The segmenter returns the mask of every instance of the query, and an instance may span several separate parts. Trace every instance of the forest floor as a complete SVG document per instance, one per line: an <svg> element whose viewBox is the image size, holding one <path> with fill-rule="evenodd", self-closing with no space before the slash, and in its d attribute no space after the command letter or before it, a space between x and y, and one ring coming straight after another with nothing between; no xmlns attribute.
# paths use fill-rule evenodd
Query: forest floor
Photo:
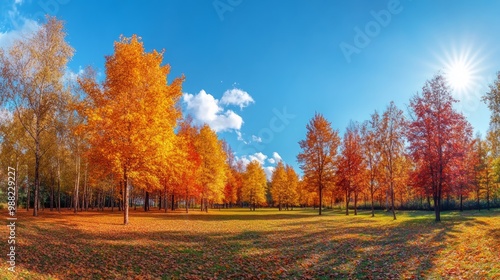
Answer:
<svg viewBox="0 0 500 280"><path fill-rule="evenodd" d="M222 209L205 213L193 210L188 214L178 211L166 213L156 210L148 212L131 210L130 224L124 227L122 212L81 212L76 215L67 210L60 213L44 210L36 219L30 212L20 211L16 225L16 273L10 272L6 263L8 227L0 227L1 240L0 249L4 260L0 264L0 279L243 279L248 278L259 279L344 279L500 279L500 209L489 211L443 212L441 224L433 222L433 212L399 211L397 220L393 221L391 214L379 210L373 219L368 211L360 211L357 216L344 214L338 210L325 211L321 217L312 209L279 212L275 209L258 209L254 212L244 209Z"/></svg>

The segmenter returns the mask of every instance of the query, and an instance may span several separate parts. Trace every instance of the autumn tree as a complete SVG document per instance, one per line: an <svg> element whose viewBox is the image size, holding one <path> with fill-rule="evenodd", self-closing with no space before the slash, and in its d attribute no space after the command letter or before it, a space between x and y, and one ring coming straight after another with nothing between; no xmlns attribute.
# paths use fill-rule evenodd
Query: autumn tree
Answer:
<svg viewBox="0 0 500 280"><path fill-rule="evenodd" d="M235 156L233 151L230 146L227 142L223 141L223 148L225 152L227 169L226 167L227 178L226 183L224 187L224 202L227 207L231 207L238 202L238 194L241 193L242 181L243 163L237 160Z"/></svg>
<svg viewBox="0 0 500 280"><path fill-rule="evenodd" d="M132 180L145 181L144 176L158 176L154 169L156 163L166 160L173 147L174 129L177 120L180 116L180 111L176 104L182 94L181 85L183 79L176 79L171 83L167 84L167 76L170 70L169 65L162 65L163 53L154 51L147 53L139 37L135 36L130 38L122 37L114 44L115 54L106 57L106 78L102 85L96 83L95 74L91 71L79 79L79 84L87 96L80 109L80 113L86 118L85 130L89 135L89 142L93 148L112 164L112 170L121 180L124 208L124 224L128 224L129 202L129 187Z"/></svg>
<svg viewBox="0 0 500 280"><path fill-rule="evenodd" d="M206 123L200 130L197 138L195 142L196 149L201 158L199 181L202 188L201 192L202 202L205 211L208 211L208 205L209 201L217 203L221 203L223 198L223 192L226 181L227 172L226 157L222 141L218 139L217 135Z"/></svg>
<svg viewBox="0 0 500 280"><path fill-rule="evenodd" d="M347 128L343 138L338 162L337 179L337 184L342 190L345 195L346 211L346 215L349 215L349 203L352 192L354 195L354 212L357 216L357 206L358 196L364 183L366 176L366 167L363 159L361 137L358 123L351 122Z"/></svg>
<svg viewBox="0 0 500 280"><path fill-rule="evenodd" d="M290 207L291 210L293 210L293 205L299 204L298 203L298 197L299 179L298 175L293 168L293 167L287 164L285 168L287 180L287 185L285 189L286 190L286 194L283 201L287 209Z"/></svg>
<svg viewBox="0 0 500 280"><path fill-rule="evenodd" d="M55 114L61 95L68 89L64 86L63 79L67 65L73 54L73 50L65 40L66 34L63 28L63 23L52 17L48 17L46 22L36 32L18 40L6 51L0 51L0 79L2 100L6 101L7 107L20 122L31 140L30 149L35 159L34 170L34 192L35 206L32 214L37 217L40 191L40 165L45 152L42 148L42 138L54 125Z"/></svg>
<svg viewBox="0 0 500 280"><path fill-rule="evenodd" d="M489 86L489 90L486 94L482 99L486 104L491 111L490 122L490 129L491 133L495 135L497 139L500 139L500 70L497 74L497 79Z"/></svg>
<svg viewBox="0 0 500 280"><path fill-rule="evenodd" d="M373 218L375 214L374 207L374 196L376 191L380 189L381 181L381 147L379 130L380 122L380 115L375 111L371 116L371 120L363 122L361 129L362 148L362 153L366 167L371 206L371 214Z"/></svg>
<svg viewBox="0 0 500 280"><path fill-rule="evenodd" d="M273 172L271 180L271 193L273 201L278 205L279 211L281 211L285 199L287 188L288 182L287 173L284 165L281 160L276 166Z"/></svg>
<svg viewBox="0 0 500 280"><path fill-rule="evenodd" d="M396 219L395 206L395 189L397 185L397 181L401 180L403 170L401 165L404 161L405 146L404 137L406 121L402 110L398 109L392 101L386 109L382 116L382 118L378 133L380 137L380 146L382 158L381 163L383 167L385 179L388 189L388 195L390 196L392 213L394 220Z"/></svg>
<svg viewBox="0 0 500 280"><path fill-rule="evenodd" d="M334 182L335 178L337 150L340 144L340 139L338 135L338 131L332 129L331 124L320 114L316 113L315 115L306 126L307 132L306 139L299 142L302 151L297 157L300 167L303 171L306 184L316 186L319 197L319 215L322 215L323 199L323 193L326 187Z"/></svg>
<svg viewBox="0 0 500 280"><path fill-rule="evenodd" d="M168 185L170 185L171 196L176 191L184 196L186 202L185 205L186 214L189 210L189 201L192 195L197 194L197 190L201 189L199 181L201 169L202 159L196 147L196 140L200 130L192 124L190 118L187 118L180 123L177 135L174 140L175 149L174 150L167 159L165 168L163 169L164 173L163 183L165 197L167 196ZM165 198L165 211L167 210Z"/></svg>
<svg viewBox="0 0 500 280"><path fill-rule="evenodd" d="M417 165L417 169L421 170L423 178L427 178L430 181L426 183L431 188L434 204L435 218L436 222L440 222L441 203L443 192L450 183L449 171L454 159L461 156L464 152L459 145L461 135L472 133L470 124L466 121L465 117L454 109L453 105L456 101L452 96L449 88L445 79L442 75L438 74L425 83L421 94L417 94L410 100L410 106L412 113L412 120L409 124L409 128L407 132L408 139L410 144L409 148L412 159Z"/></svg>
<svg viewBox="0 0 500 280"><path fill-rule="evenodd" d="M242 199L250 204L250 209L255 211L257 205L265 203L266 199L266 186L267 182L266 175L263 168L258 161L254 160L248 164L244 173L243 176Z"/></svg>

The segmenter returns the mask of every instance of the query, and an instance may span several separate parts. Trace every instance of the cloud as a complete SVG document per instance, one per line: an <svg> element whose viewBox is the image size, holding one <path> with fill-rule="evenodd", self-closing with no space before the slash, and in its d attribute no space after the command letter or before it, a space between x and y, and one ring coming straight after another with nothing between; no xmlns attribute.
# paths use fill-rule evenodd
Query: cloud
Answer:
<svg viewBox="0 0 500 280"><path fill-rule="evenodd" d="M273 152L273 156L272 154L273 159L277 162L282 161L282 159L280 155L276 152Z"/></svg>
<svg viewBox="0 0 500 280"><path fill-rule="evenodd" d="M78 77L82 75L84 72L84 71L80 65L78 72L73 72L71 69L67 68L65 72L64 77L63 79L70 82L76 82Z"/></svg>
<svg viewBox="0 0 500 280"><path fill-rule="evenodd" d="M264 170L266 174L267 180L270 181L272 177L272 175L275 169L275 167L271 166L266 166L268 167L264 167Z"/></svg>
<svg viewBox="0 0 500 280"><path fill-rule="evenodd" d="M15 40L22 38L22 37L37 31L40 27L37 21L23 17L17 8L23 1L16 0L12 5L10 9L0 15L0 17L5 17L4 20L8 23L8 27L3 27L7 30L3 31L0 31L0 48L6 49L10 47Z"/></svg>
<svg viewBox="0 0 500 280"><path fill-rule="evenodd" d="M195 95L186 93L183 96L183 101L186 105L188 113L191 113L196 123L207 123L211 128L217 132L232 130L240 130L243 123L242 117L230 110L226 110L219 105L219 100L215 99L212 95L207 93L202 89L198 94Z"/></svg>
<svg viewBox="0 0 500 280"><path fill-rule="evenodd" d="M261 165L264 165L265 163L266 158L267 160L267 155L262 154L264 153L258 152L253 155L249 155L249 159L252 161L254 160L258 161Z"/></svg>
<svg viewBox="0 0 500 280"><path fill-rule="evenodd" d="M240 107L240 110L254 102L253 98L245 91L235 88L234 89L228 90L225 91L220 101L221 105L235 105Z"/></svg>

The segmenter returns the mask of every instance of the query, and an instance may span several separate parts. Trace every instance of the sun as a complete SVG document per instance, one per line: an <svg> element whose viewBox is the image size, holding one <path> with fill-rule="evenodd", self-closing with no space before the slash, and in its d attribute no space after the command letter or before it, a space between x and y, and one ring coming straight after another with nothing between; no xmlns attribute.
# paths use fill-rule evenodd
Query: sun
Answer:
<svg viewBox="0 0 500 280"><path fill-rule="evenodd" d="M451 87L455 90L460 91L464 91L470 88L473 78L473 69L471 69L471 65L465 61L459 60L457 61L452 61L448 67L445 71L446 76Z"/></svg>
<svg viewBox="0 0 500 280"><path fill-rule="evenodd" d="M437 65L443 72L450 88L457 99L462 99L472 93L479 86L480 74L482 70L481 66L484 60L480 53L479 49L467 44L452 44L445 48L443 46L441 54L438 59L439 65Z"/></svg>

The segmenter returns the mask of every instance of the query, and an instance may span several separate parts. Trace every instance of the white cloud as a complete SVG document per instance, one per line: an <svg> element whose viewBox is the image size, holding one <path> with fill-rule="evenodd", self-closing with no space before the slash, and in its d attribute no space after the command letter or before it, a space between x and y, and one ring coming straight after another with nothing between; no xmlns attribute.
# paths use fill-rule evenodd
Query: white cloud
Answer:
<svg viewBox="0 0 500 280"><path fill-rule="evenodd" d="M273 152L272 158L276 161L275 162L283 161L282 160L282 159L280 155L276 152Z"/></svg>
<svg viewBox="0 0 500 280"><path fill-rule="evenodd" d="M267 162L273 165L282 160L280 155L276 152L273 153L273 157L269 157L261 152L258 152L251 155L244 155L240 157L236 156L236 160L241 162L245 168L251 161L255 160L261 164L266 174L267 180L271 180L272 173L274 172L275 168L274 166L265 166L266 161L267 159Z"/></svg>
<svg viewBox="0 0 500 280"><path fill-rule="evenodd" d="M234 89L228 90L225 91L220 101L221 104L226 105L234 105L239 106L241 110L242 109L247 106L254 102L253 98L245 91L235 88Z"/></svg>
<svg viewBox="0 0 500 280"><path fill-rule="evenodd" d="M11 9L7 11L0 16L6 16L5 20L12 26L5 31L0 31L0 47L5 49L11 46L14 41L34 32L38 30L40 26L37 21L23 17L19 12L17 6L22 4L23 1L16 0L11 7Z"/></svg>
<svg viewBox="0 0 500 280"><path fill-rule="evenodd" d="M71 69L67 68L64 77L64 79L71 82L76 82L78 77L84 73L84 71L80 65L78 72L73 72Z"/></svg>
<svg viewBox="0 0 500 280"><path fill-rule="evenodd" d="M183 96L183 100L186 104L188 113L192 114L195 122L208 124L213 129L217 132L225 131L234 129L235 130L240 130L243 123L242 117L230 110L224 110L224 108L219 105L219 100L215 99L211 94L207 94L203 89L196 95L185 93Z"/></svg>
<svg viewBox="0 0 500 280"><path fill-rule="evenodd" d="M250 155L249 158L251 161L254 160L258 161L261 165L264 165L266 158L267 160L267 155L262 154L264 153L259 152L257 153L253 154L255 155Z"/></svg>
<svg viewBox="0 0 500 280"><path fill-rule="evenodd" d="M244 141L244 139L243 139L241 131L236 131L237 136L237 140L240 141Z"/></svg>
<svg viewBox="0 0 500 280"><path fill-rule="evenodd" d="M270 181L272 177L272 175L275 169L275 167L271 166L266 166L268 167L264 167L264 170L266 174L267 180Z"/></svg>

